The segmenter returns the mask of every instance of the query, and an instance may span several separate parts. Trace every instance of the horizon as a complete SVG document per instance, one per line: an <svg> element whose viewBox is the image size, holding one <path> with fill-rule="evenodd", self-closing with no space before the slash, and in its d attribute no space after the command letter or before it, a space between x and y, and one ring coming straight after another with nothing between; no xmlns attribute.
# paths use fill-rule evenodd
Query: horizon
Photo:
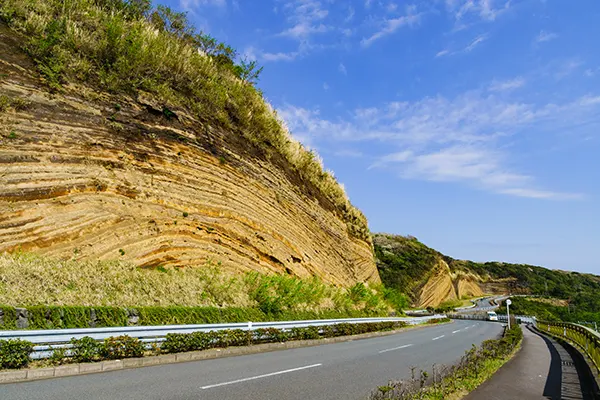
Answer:
<svg viewBox="0 0 600 400"><path fill-rule="evenodd" d="M599 194L600 166L596 156L600 147L600 56L595 52L592 38L599 35L600 4L585 0L573 5L551 0L437 0L416 2L363 0L340 3L327 0L274 0L251 4L240 0L170 0L157 2L185 12L197 28L233 46L243 56L265 67L257 85L288 125L293 136L320 155L345 188L351 201L366 215L371 231L415 236L434 249L458 259L499 261L600 275L598 244L600 233L593 220L600 220L600 208L594 201Z"/></svg>

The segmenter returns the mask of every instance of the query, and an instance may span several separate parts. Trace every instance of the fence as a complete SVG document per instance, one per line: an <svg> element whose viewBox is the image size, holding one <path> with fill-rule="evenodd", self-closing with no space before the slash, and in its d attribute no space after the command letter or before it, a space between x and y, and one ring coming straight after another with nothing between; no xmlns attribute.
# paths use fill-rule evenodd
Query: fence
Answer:
<svg viewBox="0 0 600 400"><path fill-rule="evenodd" d="M600 367L600 334L599 334L591 329L581 325L572 323L548 322L543 321L537 323L537 326L540 331L547 332L559 337L566 339L580 347L589 357L593 362L598 370Z"/></svg>

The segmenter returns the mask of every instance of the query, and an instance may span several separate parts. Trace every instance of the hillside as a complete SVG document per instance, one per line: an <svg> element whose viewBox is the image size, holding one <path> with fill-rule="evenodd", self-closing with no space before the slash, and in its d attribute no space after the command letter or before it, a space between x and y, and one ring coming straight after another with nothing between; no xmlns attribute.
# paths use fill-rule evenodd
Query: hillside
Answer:
<svg viewBox="0 0 600 400"><path fill-rule="evenodd" d="M532 294L576 301L589 297L597 296L600 291L600 277L589 274L552 270L537 266L496 262L480 263L454 259L426 246L413 237L382 234L375 234L373 238L377 265L383 284L387 287L396 289L408 295L414 305L419 307L436 306L445 301L488 294Z"/></svg>
<svg viewBox="0 0 600 400"><path fill-rule="evenodd" d="M229 273L251 272L284 274L302 278L317 277L326 283L348 287L360 282L379 283L366 219L350 202L332 174L323 170L317 156L296 142L253 84L260 71L255 64L238 61L234 50L208 36L195 33L182 15L163 7L151 9L149 1L91 1L65 2L49 0L7 0L0 2L0 188L0 252L28 251L55 259L88 260L120 260L144 268L203 268L212 264ZM81 263L84 268L92 268L94 263Z"/></svg>

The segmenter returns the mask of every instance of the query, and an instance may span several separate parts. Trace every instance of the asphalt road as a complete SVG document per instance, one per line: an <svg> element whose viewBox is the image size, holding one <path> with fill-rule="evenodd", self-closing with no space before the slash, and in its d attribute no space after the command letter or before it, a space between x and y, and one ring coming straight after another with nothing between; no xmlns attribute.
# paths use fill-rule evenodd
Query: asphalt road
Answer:
<svg viewBox="0 0 600 400"><path fill-rule="evenodd" d="M371 390L392 380L410 377L410 366L431 370L433 364L451 364L456 361L474 344L478 345L484 340L496 337L501 334L502 324L480 321L455 321L455 323L412 330L389 336L266 353L142 368L16 384L0 385L0 399L5 400L192 400L207 399L232 400L246 399L251 400L366 399Z"/></svg>

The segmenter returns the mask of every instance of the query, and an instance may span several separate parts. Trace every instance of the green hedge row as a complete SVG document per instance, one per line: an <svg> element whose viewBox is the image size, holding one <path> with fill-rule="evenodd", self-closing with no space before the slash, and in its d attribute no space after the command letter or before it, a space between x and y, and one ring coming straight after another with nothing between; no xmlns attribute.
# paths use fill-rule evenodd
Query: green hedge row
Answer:
<svg viewBox="0 0 600 400"><path fill-rule="evenodd" d="M282 330L275 328L263 328L250 331L238 330L226 330L206 332L196 332L188 334L168 334L161 347L147 351L144 345L139 339L127 336L111 337L99 343L90 337L71 340L72 348L68 351L61 349L55 349L49 360L51 364L57 365L71 362L87 362L134 357L141 357L148 353L152 354L169 353L203 350L211 348L223 348L231 346L245 346L253 344L324 338L359 334L371 332L391 330L407 326L405 322L376 322L372 323L349 324L345 323L318 327L312 326L287 330ZM0 341L0 368L14 369L26 367L31 361L30 357L33 347L30 342L17 339L13 339L5 341Z"/></svg>
<svg viewBox="0 0 600 400"><path fill-rule="evenodd" d="M260 309L232 307L227 308L207 307L182 307L178 306L160 307L140 307L132 308L110 307L56 306L31 306L20 310L13 307L0 306L0 330L31 329L58 329L100 327L110 327L134 325L200 324L241 322L254 321L258 322L265 321L323 319L372 317L380 315L363 311L340 311L330 310L317 312L313 311L285 311L273 314L264 313Z"/></svg>

